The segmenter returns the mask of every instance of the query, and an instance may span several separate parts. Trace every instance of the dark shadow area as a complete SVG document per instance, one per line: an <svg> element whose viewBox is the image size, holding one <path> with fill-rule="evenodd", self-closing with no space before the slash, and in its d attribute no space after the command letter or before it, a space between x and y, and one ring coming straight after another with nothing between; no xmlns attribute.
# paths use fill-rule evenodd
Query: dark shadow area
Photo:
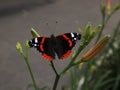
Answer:
<svg viewBox="0 0 120 90"><path fill-rule="evenodd" d="M0 18L6 16L12 15L20 12L24 10L28 11L40 6L46 5L47 4L51 4L55 2L57 0L35 0L37 1L32 1L26 2L26 1L22 3L13 5L10 5L6 7L0 9Z"/></svg>

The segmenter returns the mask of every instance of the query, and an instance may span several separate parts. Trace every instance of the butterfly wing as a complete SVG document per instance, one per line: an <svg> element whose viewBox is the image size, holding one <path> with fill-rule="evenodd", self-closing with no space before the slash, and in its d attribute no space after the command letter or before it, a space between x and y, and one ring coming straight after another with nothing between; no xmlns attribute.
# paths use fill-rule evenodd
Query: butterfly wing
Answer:
<svg viewBox="0 0 120 90"><path fill-rule="evenodd" d="M51 39L46 37L39 37L37 38L33 38L33 39L29 41L29 46L31 47L35 47L38 51L42 53L42 55L45 59L50 61L54 59L55 58L55 54L51 41Z"/></svg>
<svg viewBox="0 0 120 90"><path fill-rule="evenodd" d="M77 33L67 33L60 35L56 37L56 38L58 42L57 46L58 44L58 48L55 49L56 54L57 52L58 58L63 59L68 57L71 53L71 49L75 46L76 42L76 41L81 39L81 34Z"/></svg>

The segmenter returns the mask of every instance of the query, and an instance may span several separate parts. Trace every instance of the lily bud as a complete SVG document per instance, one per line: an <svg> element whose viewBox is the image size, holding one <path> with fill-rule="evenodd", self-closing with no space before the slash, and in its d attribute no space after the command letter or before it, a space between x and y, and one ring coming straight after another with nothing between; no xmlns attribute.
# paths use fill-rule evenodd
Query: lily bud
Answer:
<svg viewBox="0 0 120 90"><path fill-rule="evenodd" d="M111 12L111 4L110 0L106 0L106 5L107 13L110 14Z"/></svg>
<svg viewBox="0 0 120 90"><path fill-rule="evenodd" d="M31 33L33 37L33 38L40 37L40 36L36 31L35 29L31 28Z"/></svg>
<svg viewBox="0 0 120 90"><path fill-rule="evenodd" d="M29 45L27 40L25 43L26 48L29 48Z"/></svg>
<svg viewBox="0 0 120 90"><path fill-rule="evenodd" d="M78 31L81 35L83 33L81 28L78 28Z"/></svg>
<svg viewBox="0 0 120 90"><path fill-rule="evenodd" d="M101 12L103 16L104 18L105 16L105 12L106 8L104 4L102 4L101 7Z"/></svg>
<svg viewBox="0 0 120 90"><path fill-rule="evenodd" d="M23 52L21 44L18 42L16 45L16 50L20 52L21 55Z"/></svg>
<svg viewBox="0 0 120 90"><path fill-rule="evenodd" d="M120 9L120 4L116 4L114 7L114 11L116 11Z"/></svg>
<svg viewBox="0 0 120 90"><path fill-rule="evenodd" d="M90 36L89 41L93 39L100 30L101 26L102 25L99 25L95 27L92 32Z"/></svg>
<svg viewBox="0 0 120 90"><path fill-rule="evenodd" d="M98 54L108 42L110 38L110 35L107 35L105 36L94 46L84 55L83 55L82 59L83 61L87 61L91 59L95 56L97 55L95 54Z"/></svg>
<svg viewBox="0 0 120 90"><path fill-rule="evenodd" d="M83 34L83 38L87 40L90 36L92 32L92 27L91 23L87 23L85 27L84 33Z"/></svg>

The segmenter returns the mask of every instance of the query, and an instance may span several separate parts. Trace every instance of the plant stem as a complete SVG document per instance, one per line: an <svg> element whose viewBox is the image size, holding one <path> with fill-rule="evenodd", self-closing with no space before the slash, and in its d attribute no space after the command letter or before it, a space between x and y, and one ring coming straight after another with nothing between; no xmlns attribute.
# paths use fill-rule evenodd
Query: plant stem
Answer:
<svg viewBox="0 0 120 90"><path fill-rule="evenodd" d="M78 61L70 64L60 73L60 77L61 76L68 70L73 66L77 65L83 62L82 60L78 60Z"/></svg>
<svg viewBox="0 0 120 90"><path fill-rule="evenodd" d="M105 26L105 22L103 20L102 25L102 26L99 33L95 42L96 45L97 42L100 38L102 34L103 30Z"/></svg>
<svg viewBox="0 0 120 90"><path fill-rule="evenodd" d="M31 77L32 79L33 85L35 89L36 90L37 90L37 85L33 74L32 71L31 67L28 60L28 57L24 57L26 63Z"/></svg>
<svg viewBox="0 0 120 90"><path fill-rule="evenodd" d="M65 74L66 71L72 67L71 63L70 65L69 63L64 70L60 73L60 77L61 76L64 74Z"/></svg>
<svg viewBox="0 0 120 90"><path fill-rule="evenodd" d="M50 61L52 68L56 75L57 77L58 74L56 69L55 68L53 61Z"/></svg>
<svg viewBox="0 0 120 90"><path fill-rule="evenodd" d="M79 54L88 44L88 42L84 42L84 43L80 45L76 53L73 57L71 61L70 62L71 65L76 59Z"/></svg>
<svg viewBox="0 0 120 90"><path fill-rule="evenodd" d="M28 70L32 79L33 85L35 89L36 90L38 90L36 82L33 74L32 69L29 62L28 57L28 47L26 47L26 56L24 53L23 55L28 68Z"/></svg>
<svg viewBox="0 0 120 90"><path fill-rule="evenodd" d="M76 65L74 62L78 56L81 51L87 46L89 42L84 42L84 43L80 45L76 53L73 57L71 61L70 62L66 67L60 74L61 77L64 73L65 75L65 72L73 66ZM81 61L80 62L81 64Z"/></svg>
<svg viewBox="0 0 120 90"><path fill-rule="evenodd" d="M60 77L60 75L56 75L55 81L53 87L53 89L51 90L56 90Z"/></svg>
<svg viewBox="0 0 120 90"><path fill-rule="evenodd" d="M103 16L102 22L102 26L100 32L97 37L95 44L97 43L97 42L100 38L105 27L110 18L115 12L115 10L113 10L105 19L105 16Z"/></svg>
<svg viewBox="0 0 120 90"><path fill-rule="evenodd" d="M51 90L56 90L58 82L59 82L60 76L57 71L54 65L53 61L50 61L52 68L56 75L55 81L54 82L53 89Z"/></svg>

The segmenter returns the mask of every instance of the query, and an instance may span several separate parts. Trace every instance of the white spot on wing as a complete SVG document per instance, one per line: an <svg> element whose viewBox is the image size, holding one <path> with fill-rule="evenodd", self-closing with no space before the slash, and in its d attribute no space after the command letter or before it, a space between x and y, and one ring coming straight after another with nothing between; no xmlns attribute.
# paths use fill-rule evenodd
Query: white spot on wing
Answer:
<svg viewBox="0 0 120 90"><path fill-rule="evenodd" d="M34 44L35 48L37 45L38 44Z"/></svg>
<svg viewBox="0 0 120 90"><path fill-rule="evenodd" d="M74 35L75 34L71 33L71 37L74 37Z"/></svg>
<svg viewBox="0 0 120 90"><path fill-rule="evenodd" d="M35 43L38 43L38 39L36 37L35 39Z"/></svg>
<svg viewBox="0 0 120 90"><path fill-rule="evenodd" d="M74 38L75 42L77 39L78 38Z"/></svg>
<svg viewBox="0 0 120 90"><path fill-rule="evenodd" d="M29 40L29 42L32 42L32 40Z"/></svg>

